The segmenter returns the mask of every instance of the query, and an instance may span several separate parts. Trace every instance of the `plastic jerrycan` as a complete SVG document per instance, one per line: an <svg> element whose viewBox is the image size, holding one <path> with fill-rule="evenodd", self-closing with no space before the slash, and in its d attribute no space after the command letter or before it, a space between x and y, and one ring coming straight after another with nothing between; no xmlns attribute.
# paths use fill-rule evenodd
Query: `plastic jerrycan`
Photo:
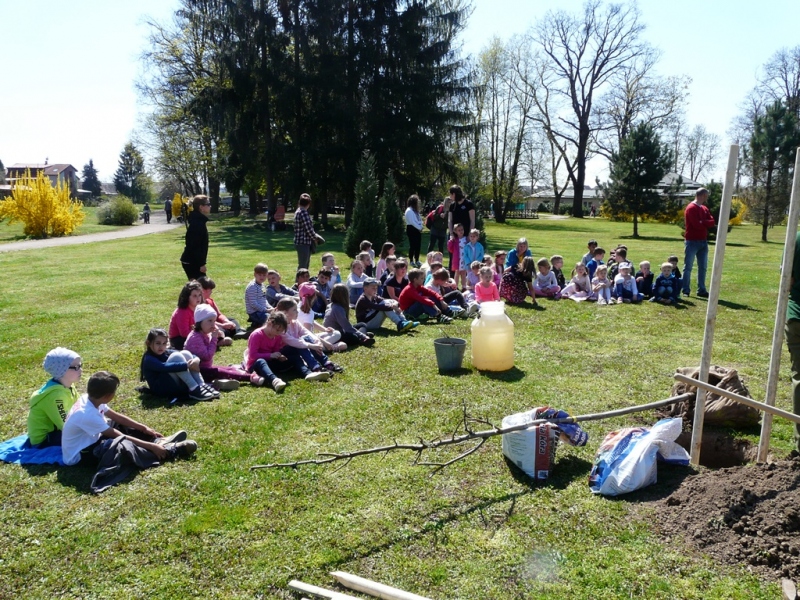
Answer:
<svg viewBox="0 0 800 600"><path fill-rule="evenodd" d="M514 323L506 316L504 303L499 301L481 303L481 316L473 321L471 328L472 344L472 365L479 370L496 371L503 371L511 369L514 365Z"/></svg>

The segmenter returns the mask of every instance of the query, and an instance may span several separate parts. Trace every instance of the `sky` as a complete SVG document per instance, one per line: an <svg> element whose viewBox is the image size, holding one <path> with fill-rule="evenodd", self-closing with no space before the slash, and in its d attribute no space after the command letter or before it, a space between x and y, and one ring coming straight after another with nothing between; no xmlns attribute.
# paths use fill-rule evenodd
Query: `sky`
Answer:
<svg viewBox="0 0 800 600"><path fill-rule="evenodd" d="M142 71L139 56L146 47L148 28L144 18L167 21L178 3L173 0L137 0L133 3L103 0L28 0L24 2L0 1L0 55L4 60L5 84L0 94L0 159L6 167L16 163L70 163L79 170L92 158L102 181L111 181L121 150L134 133L142 110L134 86ZM727 131L747 93L754 87L759 69L779 48L799 45L800 2L793 0L754 1L750 0L640 0L639 6L646 29L642 37L663 52L657 68L660 75L688 75L693 81L688 91L687 120L690 127L700 123L724 139L720 154L727 157L729 146ZM465 53L478 54L494 35L504 40L516 34L523 34L549 10L581 11L581 0L473 0L473 13L462 37ZM607 173L599 161L589 165L587 183ZM713 176L719 180L726 169L722 159Z"/></svg>

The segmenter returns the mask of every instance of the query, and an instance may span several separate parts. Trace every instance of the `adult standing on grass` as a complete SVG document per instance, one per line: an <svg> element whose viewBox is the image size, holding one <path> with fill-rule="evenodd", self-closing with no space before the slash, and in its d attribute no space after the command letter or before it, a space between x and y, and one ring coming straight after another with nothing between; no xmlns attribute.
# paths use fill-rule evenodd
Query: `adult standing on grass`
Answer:
<svg viewBox="0 0 800 600"><path fill-rule="evenodd" d="M454 229L455 225L459 223L463 226L465 234L475 228L475 206L471 201L467 200L460 186L454 185L450 187L450 198L452 203L449 207L448 220L448 227L451 238L456 238Z"/></svg>
<svg viewBox="0 0 800 600"><path fill-rule="evenodd" d="M188 225L185 236L185 248L180 260L189 280L195 280L207 273L206 263L207 259L209 240L207 227L208 217L210 213L210 203L208 197L204 195L195 195L192 200L193 209L188 218Z"/></svg>
<svg viewBox="0 0 800 600"><path fill-rule="evenodd" d="M432 217L430 225L430 236L427 251L429 254L438 245L438 251L443 253L448 234L448 228L449 208L451 204L450 197L446 197L443 203L441 203L431 211Z"/></svg>
<svg viewBox="0 0 800 600"><path fill-rule="evenodd" d="M706 205L709 193L706 188L700 188L695 193L695 199L686 206L685 213L685 256L683 278L683 292L685 296L690 296L691 273L695 259L697 259L698 279L697 296L705 298L709 295L705 284L705 280L708 258L708 231L716 226L715 220Z"/></svg>
<svg viewBox="0 0 800 600"><path fill-rule="evenodd" d="M419 212L419 198L415 193L409 197L407 204L407 208L404 215L409 243L409 259L414 266L418 268L420 265L420 255L423 225L421 216Z"/></svg>
<svg viewBox="0 0 800 600"><path fill-rule="evenodd" d="M309 194L305 193L300 196L294 220L294 244L296 248L298 259L298 269L303 268L309 269L310 256L317 243L323 243L324 239L315 232L312 220L308 210L311 204L311 198Z"/></svg>
<svg viewBox="0 0 800 600"><path fill-rule="evenodd" d="M790 293L788 303L785 330L787 345L790 353L791 363L793 401L793 413L800 415L800 231L797 235L792 266ZM800 424L794 424L794 437L796 449L800 452Z"/></svg>

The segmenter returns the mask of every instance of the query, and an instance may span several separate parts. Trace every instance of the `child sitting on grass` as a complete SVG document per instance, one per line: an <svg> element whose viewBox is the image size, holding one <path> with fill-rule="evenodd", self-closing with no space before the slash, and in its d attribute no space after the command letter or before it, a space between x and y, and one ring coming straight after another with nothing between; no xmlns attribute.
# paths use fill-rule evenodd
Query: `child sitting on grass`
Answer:
<svg viewBox="0 0 800 600"><path fill-rule="evenodd" d="M246 311L248 315L248 320L251 324L250 328L253 329L261 326L266 322L268 314L273 308L268 305L264 284L267 278L268 270L267 264L259 263L254 268L254 277L245 289L245 294L244 298Z"/></svg>
<svg viewBox="0 0 800 600"><path fill-rule="evenodd" d="M361 260L357 259L351 263L351 271L347 279L347 284L349 303L351 307L355 306L356 302L363 292L363 283L369 276L365 273L364 264Z"/></svg>
<svg viewBox="0 0 800 600"><path fill-rule="evenodd" d="M563 274L563 257L559 255L554 255L550 258L550 262L552 267L552 271L556 278L557 285L562 289L564 288L566 284L564 275Z"/></svg>
<svg viewBox="0 0 800 600"><path fill-rule="evenodd" d="M155 328L149 331L145 342L146 350L142 357L140 364L140 380L147 382L150 393L159 396L174 399L181 399L188 398L201 401L212 400L219 397L219 393L210 386L205 383L200 373L200 360L189 352L185 350L179 351L168 347L167 333L163 329Z"/></svg>
<svg viewBox="0 0 800 600"><path fill-rule="evenodd" d="M367 331L365 323L357 323L355 327L349 321L350 302L348 288L343 284L336 284L331 294L331 302L327 308L323 324L340 332L344 343L348 346L359 345L372 346L375 342L373 333Z"/></svg>
<svg viewBox="0 0 800 600"><path fill-rule="evenodd" d="M621 262L618 266L619 274L614 280L614 289L613 294L618 303L638 303L642 301L642 296L638 291L635 279L631 276L632 266L629 262Z"/></svg>
<svg viewBox="0 0 800 600"><path fill-rule="evenodd" d="M538 306L533 288L533 279L535 275L536 268L536 264L534 260L531 256L524 256L519 262L507 268L503 275L499 292L501 297L511 304L523 304L528 296L532 298L534 306ZM522 244L519 242L518 247Z"/></svg>
<svg viewBox="0 0 800 600"><path fill-rule="evenodd" d="M295 278L295 282L291 289L298 293L300 285L304 283L309 282L311 278L309 270L306 268L300 268L296 270Z"/></svg>
<svg viewBox="0 0 800 600"><path fill-rule="evenodd" d="M309 282L301 286L299 291L301 302L298 312L298 321L310 332L316 335L321 340L326 351L330 352L343 351L347 349L347 345L341 341L341 333L330 327L325 327L315 321L316 314L314 308L315 298L318 298L319 292L317 288Z"/></svg>
<svg viewBox="0 0 800 600"><path fill-rule="evenodd" d="M238 389L240 381L252 381L251 375L239 367L233 366L214 366L213 361L217 348L219 338L217 334L218 326L215 321L216 313L208 304L200 304L195 309L194 317L195 323L194 329L189 335L186 341L185 348L200 360L200 373L205 381L230 380L215 386L226 391Z"/></svg>
<svg viewBox="0 0 800 600"><path fill-rule="evenodd" d="M409 283L402 291L399 298L399 306L408 320L417 320L422 313L435 318L439 324L450 324L455 313L439 294L423 286L424 272L420 269L412 269L409 273Z"/></svg>
<svg viewBox="0 0 800 600"><path fill-rule="evenodd" d="M482 263L476 260L470 264L470 269L467 273L467 290L474 295L474 289L476 285L480 282L480 270Z"/></svg>
<svg viewBox="0 0 800 600"><path fill-rule="evenodd" d="M652 294L654 278L654 274L651 270L651 266L649 261L642 261L639 265L640 269L636 272L635 277L638 290L645 300L651 298Z"/></svg>
<svg viewBox="0 0 800 600"><path fill-rule="evenodd" d="M337 283L342 283L339 267L335 263L335 256L331 253L326 253L321 256L322 263L322 267L331 271L330 287L328 294L332 291L332 287Z"/></svg>
<svg viewBox="0 0 800 600"><path fill-rule="evenodd" d="M665 304L676 304L678 300L678 296L680 292L680 280L672 273L673 267L672 262L666 262L661 265L661 273L655 281L653 285L653 292L650 301Z"/></svg>
<svg viewBox="0 0 800 600"><path fill-rule="evenodd" d="M355 308L356 320L364 324L368 331L380 328L386 317L396 325L397 331L401 333L418 326L418 322L405 319L400 311L399 304L392 300L386 300L378 295L378 281L372 277L364 281L362 296L358 300Z"/></svg>
<svg viewBox="0 0 800 600"><path fill-rule="evenodd" d="M550 263L547 258L543 257L537 261L538 272L534 279L533 286L534 292L537 297L544 297L559 300L561 288L557 283L556 277L550 268Z"/></svg>
<svg viewBox="0 0 800 600"><path fill-rule="evenodd" d="M489 301L499 301L500 297L498 288L494 281L494 273L491 266L482 266L479 273L481 280L475 288L476 303L480 304Z"/></svg>
<svg viewBox="0 0 800 600"><path fill-rule="evenodd" d="M169 340L171 347L179 350L183 350L186 339L194 326L194 311L196 306L203 302L202 285L194 279L186 283L183 287L179 295L177 306L171 317L169 324Z"/></svg>
<svg viewBox="0 0 800 600"><path fill-rule="evenodd" d="M468 301L467 294L463 293L457 289L455 282L450 277L448 271L443 268L434 267L435 271L433 272L431 281L424 286L426 288L440 295L453 312L455 316L460 316L464 318L477 312L478 308L477 303ZM474 294L470 293L470 297L474 297Z"/></svg>
<svg viewBox="0 0 800 600"><path fill-rule="evenodd" d="M364 274L368 277L372 277L374 273L374 256L367 252L361 252L355 257L363 264L363 270Z"/></svg>
<svg viewBox="0 0 800 600"><path fill-rule="evenodd" d="M277 305L278 301L284 298L288 298L293 299L297 297L297 292L280 283L281 281L281 274L274 270L269 270L267 274L267 279L268 285L266 289L266 295L267 301L273 308Z"/></svg>
<svg viewBox="0 0 800 600"><path fill-rule="evenodd" d="M595 299L592 289L592 285L591 280L588 274L587 268L581 261L575 265L574 274L569 284L561 291L561 298L568 298L578 302Z"/></svg>
<svg viewBox="0 0 800 600"><path fill-rule="evenodd" d="M331 375L326 371L311 372L297 350L285 345L283 337L288 327L288 321L285 314L276 310L272 312L264 326L253 332L248 340L248 347L245 351L244 358L244 365L249 372L257 373L261 379L255 385L270 384L276 392L282 392L287 384L274 373L279 372L285 372L295 368L307 381L327 381Z"/></svg>
<svg viewBox="0 0 800 600"><path fill-rule="evenodd" d="M318 371L323 368L332 374L336 372L343 372L344 368L332 362L324 353L325 348L323 342L316 336L308 330L298 321L299 309L293 299L283 298L276 306L276 310L283 313L287 320L287 328L282 337L285 345L297 350L302 360L311 371Z"/></svg>
<svg viewBox="0 0 800 600"><path fill-rule="evenodd" d="M120 382L117 376L106 371L99 371L90 377L87 384L87 394L82 395L71 408L64 425L62 448L62 457L66 465L77 465L83 458L87 458L92 462L99 462L110 449L115 439L120 438L124 441L128 441L144 452L136 454L135 464L140 465L156 466L166 460L172 460L178 457L187 458L197 450L197 444L192 440L187 440L185 431L179 432L169 438L165 438L157 431L109 408L107 404L113 400Z"/></svg>
<svg viewBox="0 0 800 600"><path fill-rule="evenodd" d="M374 263L375 256L375 252L373 246L371 242L367 240L365 240L360 243L359 248L359 252L362 253L366 252L370 257L372 263Z"/></svg>
<svg viewBox="0 0 800 600"><path fill-rule="evenodd" d="M76 352L62 347L56 347L46 354L42 367L51 377L42 387L31 396L27 424L28 437L31 445L40 448L61 445L63 427L66 416L78 398L78 393L75 385L80 379L82 371L82 359Z"/></svg>
<svg viewBox="0 0 800 600"><path fill-rule="evenodd" d="M607 278L608 270L607 265L599 265L595 272L595 276L592 280L592 291L597 300L598 305L615 304L615 300L612 296L612 289L613 285L610 279Z"/></svg>
<svg viewBox="0 0 800 600"><path fill-rule="evenodd" d="M216 286L215 281L205 276L197 280L201 284L204 302L212 307L215 311L217 315L216 321L218 326L220 327L227 338L238 339L246 339L247 335L246 331L240 327L239 323L235 319L231 319L222 313L213 299L212 294ZM219 345L231 345L226 342Z"/></svg>
<svg viewBox="0 0 800 600"><path fill-rule="evenodd" d="M394 256L395 245L388 241L383 244L375 271L374 276L377 280L380 280L383 274L387 269L386 259L390 256Z"/></svg>

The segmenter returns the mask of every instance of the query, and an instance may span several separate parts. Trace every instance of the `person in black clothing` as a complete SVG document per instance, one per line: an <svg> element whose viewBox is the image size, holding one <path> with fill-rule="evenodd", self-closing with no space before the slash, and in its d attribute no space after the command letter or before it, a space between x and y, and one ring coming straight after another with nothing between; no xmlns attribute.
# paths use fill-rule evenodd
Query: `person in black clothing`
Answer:
<svg viewBox="0 0 800 600"><path fill-rule="evenodd" d="M192 200L193 209L188 218L188 226L185 236L185 248L180 259L185 272L189 280L197 279L207 273L206 263L208 250L209 240L207 228L208 216L210 212L210 203L208 197L204 195L195 195Z"/></svg>

